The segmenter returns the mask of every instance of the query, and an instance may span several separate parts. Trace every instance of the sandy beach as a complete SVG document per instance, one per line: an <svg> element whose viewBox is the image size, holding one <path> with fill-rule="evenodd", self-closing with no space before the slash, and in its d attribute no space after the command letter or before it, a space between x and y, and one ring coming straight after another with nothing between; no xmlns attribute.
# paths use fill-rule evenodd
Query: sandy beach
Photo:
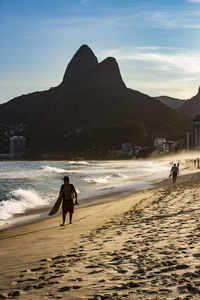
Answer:
<svg viewBox="0 0 200 300"><path fill-rule="evenodd" d="M140 192L124 197L115 198L110 201L76 210L74 215L73 224L60 228L61 216L52 217L42 221L5 230L0 232L0 299L128 299L200 299L200 203L199 199L200 181L200 172L189 173L184 175L180 176L177 183L173 185L171 179L167 179L151 190Z"/></svg>

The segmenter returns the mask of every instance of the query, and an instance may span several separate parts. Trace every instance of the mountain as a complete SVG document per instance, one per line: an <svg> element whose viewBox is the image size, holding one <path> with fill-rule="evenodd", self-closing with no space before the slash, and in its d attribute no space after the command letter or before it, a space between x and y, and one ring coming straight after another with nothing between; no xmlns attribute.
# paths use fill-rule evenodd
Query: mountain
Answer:
<svg viewBox="0 0 200 300"><path fill-rule="evenodd" d="M154 98L160 101L170 107L177 110L179 112L189 116L193 117L200 114L200 87L198 91L198 92L195 96L190 99L186 100L181 100L179 99L166 96L162 96L156 97Z"/></svg>
<svg viewBox="0 0 200 300"><path fill-rule="evenodd" d="M122 79L119 68L115 58L109 57L99 63L94 53L87 45L83 45L75 54L67 67L61 84L46 91L32 93L15 98L0 106L0 135L8 137L19 132L27 137L27 142L30 155L52 154L65 155L70 158L73 154L91 157L97 156L103 154L109 149L117 149L121 148L121 143L126 142L130 142L134 145L152 146L154 137L163 136L172 139L176 139L184 137L185 130L191 127L191 119L172 109L157 100L137 91L127 88Z"/></svg>
<svg viewBox="0 0 200 300"><path fill-rule="evenodd" d="M73 84L74 83L75 83L86 73L92 68L97 65L98 65L98 61L92 50L87 46L83 44L75 54L68 65L65 74L64 73L63 83L66 89L70 88Z"/></svg>
<svg viewBox="0 0 200 300"><path fill-rule="evenodd" d="M157 99L168 106L174 109L177 109L183 105L186 101L187 100L181 100L176 98L165 96L161 96L157 97L154 97Z"/></svg>
<svg viewBox="0 0 200 300"><path fill-rule="evenodd" d="M200 86L198 92L195 96L188 100L180 107L178 109L179 112L192 116L194 116L200 114Z"/></svg>

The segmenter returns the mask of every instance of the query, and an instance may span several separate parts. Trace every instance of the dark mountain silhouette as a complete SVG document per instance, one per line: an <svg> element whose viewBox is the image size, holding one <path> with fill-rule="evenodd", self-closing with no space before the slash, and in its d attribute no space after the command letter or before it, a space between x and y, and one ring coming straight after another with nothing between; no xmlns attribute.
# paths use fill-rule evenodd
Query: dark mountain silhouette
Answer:
<svg viewBox="0 0 200 300"><path fill-rule="evenodd" d="M86 73L92 68L97 65L98 65L98 61L92 50L88 47L89 46L84 45L79 48L79 49L73 57L72 59L68 65L66 71L64 75L63 81L65 89L69 88L74 84Z"/></svg>
<svg viewBox="0 0 200 300"><path fill-rule="evenodd" d="M189 116L194 116L200 114L200 87L197 94L198 95L196 95L190 99L186 100L183 100L171 97L166 96L162 96L156 97L155 98L172 108L176 109L177 111Z"/></svg>
<svg viewBox="0 0 200 300"><path fill-rule="evenodd" d="M158 99L161 102L174 109L177 109L183 105L186 101L187 100L183 100L176 98L165 96L159 96L154 98Z"/></svg>
<svg viewBox="0 0 200 300"><path fill-rule="evenodd" d="M160 136L164 136L168 138L175 139L183 137L186 129L190 128L191 124L190 118L179 113L153 98L134 90L127 88L123 82L117 62L114 58L109 57L99 63L91 49L84 44L76 53L70 62L64 75L63 80L59 86L42 92L37 92L15 98L4 104L0 105L0 124L6 124L10 122L21 123L26 129L24 133L27 137L28 144L31 154L51 153L64 154L80 153L83 155L94 153L103 153L108 149L115 149L120 148L122 142L131 142L135 145L153 146L153 138Z"/></svg>
<svg viewBox="0 0 200 300"><path fill-rule="evenodd" d="M180 107L178 109L179 112L192 116L194 116L200 114L200 87L198 91L198 92L195 96L188 100Z"/></svg>

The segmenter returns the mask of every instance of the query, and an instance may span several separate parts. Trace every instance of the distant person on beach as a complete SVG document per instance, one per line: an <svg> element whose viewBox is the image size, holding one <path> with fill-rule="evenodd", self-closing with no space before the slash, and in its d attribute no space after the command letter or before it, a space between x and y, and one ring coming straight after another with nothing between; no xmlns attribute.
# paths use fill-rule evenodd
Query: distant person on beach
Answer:
<svg viewBox="0 0 200 300"><path fill-rule="evenodd" d="M64 183L61 187L60 191L60 195L62 195L63 199L62 207L63 223L60 225L63 226L65 225L66 217L67 212L69 212L69 222L71 225L72 221L72 217L74 210L74 205L79 205L78 201L77 200L77 193L73 184L70 184L70 181L68 176L66 176L62 179L64 179ZM73 199L75 195L75 204L73 200Z"/></svg>
<svg viewBox="0 0 200 300"><path fill-rule="evenodd" d="M197 168L200 168L200 159L198 157L196 161L197 163Z"/></svg>
<svg viewBox="0 0 200 300"><path fill-rule="evenodd" d="M173 183L175 183L178 175L179 175L179 169L175 163L174 164L171 169L169 177L170 176L171 177L172 176Z"/></svg>

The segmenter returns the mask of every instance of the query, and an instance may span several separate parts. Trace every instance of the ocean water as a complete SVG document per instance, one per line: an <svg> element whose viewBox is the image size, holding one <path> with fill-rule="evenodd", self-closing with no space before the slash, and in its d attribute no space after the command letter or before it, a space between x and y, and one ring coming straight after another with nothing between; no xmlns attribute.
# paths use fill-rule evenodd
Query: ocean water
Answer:
<svg viewBox="0 0 200 300"><path fill-rule="evenodd" d="M77 190L80 206L92 204L112 195L118 195L148 188L154 182L162 180L168 176L169 172L169 159L160 161L152 160L105 161L25 161L4 161L0 162L0 230L28 220L30 223L35 214L37 209L37 216L42 211L50 209L56 200L59 193L60 187L63 182L62 178L67 174Z"/></svg>

